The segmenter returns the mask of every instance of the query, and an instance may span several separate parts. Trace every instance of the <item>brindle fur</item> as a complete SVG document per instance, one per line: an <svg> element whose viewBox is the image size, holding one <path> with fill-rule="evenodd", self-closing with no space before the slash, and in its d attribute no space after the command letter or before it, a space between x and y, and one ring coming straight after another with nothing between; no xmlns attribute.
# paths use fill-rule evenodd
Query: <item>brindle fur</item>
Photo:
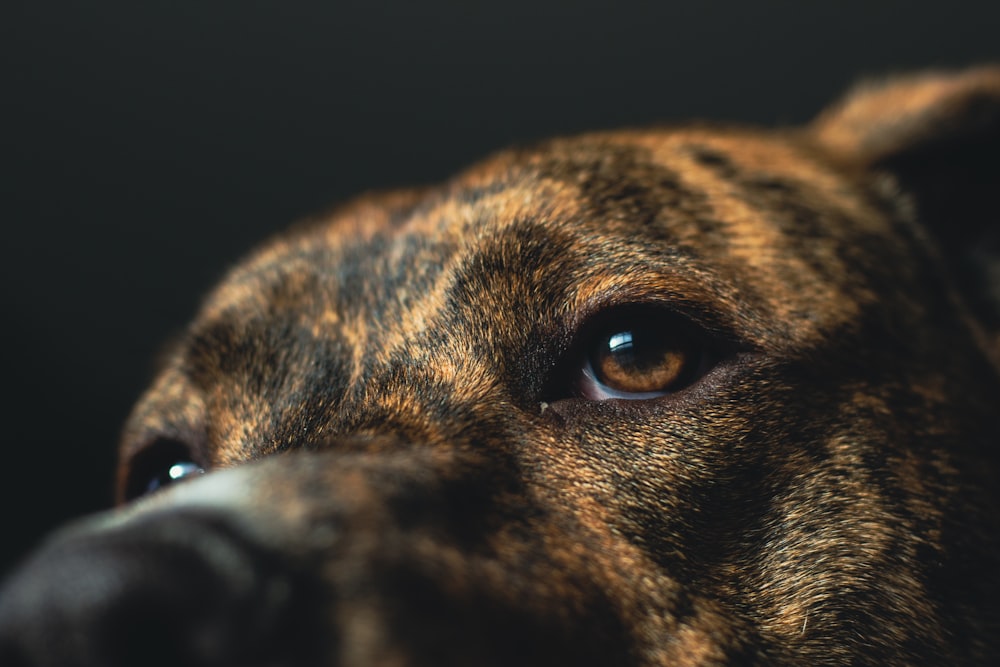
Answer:
<svg viewBox="0 0 1000 667"><path fill-rule="evenodd" d="M212 294L128 422L122 447L121 498L164 442L223 472L165 491L56 543L48 552L69 552L91 542L139 543L137 563L159 548L195 542L172 517L209 517L267 566L242 604L254 605L252 628L232 639L209 597L178 612L208 618L214 649L175 649L190 665L389 665L490 664L701 665L990 664L1000 650L996 443L1000 418L995 309L988 276L1000 145L1000 70L985 68L958 74L932 74L866 85L804 129L774 131L701 125L593 134L501 153L436 189L368 196L274 239L232 272ZM588 323L621 304L647 304L675 312L721 350L717 365L695 384L661 400L593 402L573 396L573 379ZM111 664L108 649L87 638L60 650L42 646L39 617L66 602L0 606L18 665ZM24 598L52 566L45 558L8 586L9 600ZM134 641L112 627L110 645Z"/></svg>

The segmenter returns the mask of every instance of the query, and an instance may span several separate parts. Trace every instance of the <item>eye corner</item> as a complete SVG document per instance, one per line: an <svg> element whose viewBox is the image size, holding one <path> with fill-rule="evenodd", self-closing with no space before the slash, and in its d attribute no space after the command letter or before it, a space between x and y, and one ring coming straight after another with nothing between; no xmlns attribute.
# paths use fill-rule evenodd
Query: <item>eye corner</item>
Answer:
<svg viewBox="0 0 1000 667"><path fill-rule="evenodd" d="M196 448L179 438L167 436L152 437L149 442L139 447L121 463L117 495L119 504L127 503L156 492L171 485L202 474L209 469L197 454Z"/></svg>

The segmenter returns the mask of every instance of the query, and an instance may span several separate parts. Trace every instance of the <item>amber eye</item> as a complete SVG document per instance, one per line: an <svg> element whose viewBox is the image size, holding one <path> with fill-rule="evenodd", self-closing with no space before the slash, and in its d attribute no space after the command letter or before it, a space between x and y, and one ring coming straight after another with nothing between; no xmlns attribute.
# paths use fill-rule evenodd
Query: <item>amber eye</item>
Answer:
<svg viewBox="0 0 1000 667"><path fill-rule="evenodd" d="M691 327L678 319L655 312L645 314L640 311L619 317L608 318L596 329L589 342L579 392L586 398L593 400L620 398L637 400L659 397L678 391L692 383L704 367L706 359L704 347Z"/></svg>

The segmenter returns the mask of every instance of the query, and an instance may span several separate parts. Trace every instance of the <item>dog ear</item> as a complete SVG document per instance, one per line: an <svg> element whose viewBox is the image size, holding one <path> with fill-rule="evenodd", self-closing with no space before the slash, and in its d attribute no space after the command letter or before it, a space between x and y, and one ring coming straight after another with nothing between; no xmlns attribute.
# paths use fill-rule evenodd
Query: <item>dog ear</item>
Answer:
<svg viewBox="0 0 1000 667"><path fill-rule="evenodd" d="M864 83L814 120L811 129L825 147L868 168L893 174L901 189L915 205L917 217L937 243L976 316L989 332L1000 333L1000 66L987 66L959 72L933 72Z"/></svg>

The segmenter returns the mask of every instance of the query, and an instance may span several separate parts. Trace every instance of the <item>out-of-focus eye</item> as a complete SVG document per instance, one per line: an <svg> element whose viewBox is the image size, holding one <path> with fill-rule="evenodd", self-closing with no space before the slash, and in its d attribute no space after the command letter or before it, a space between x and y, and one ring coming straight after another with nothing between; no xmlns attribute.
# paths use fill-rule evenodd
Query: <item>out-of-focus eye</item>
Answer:
<svg viewBox="0 0 1000 667"><path fill-rule="evenodd" d="M196 463L189 461L178 461L159 471L150 479L145 489L145 493L151 493L170 485L192 477L204 474L204 469Z"/></svg>
<svg viewBox="0 0 1000 667"><path fill-rule="evenodd" d="M659 397L680 391L694 382L709 369L704 337L684 320L660 310L640 308L602 318L598 326L594 327L586 340L579 384L579 395L590 400L603 400L613 398L640 400Z"/></svg>
<svg viewBox="0 0 1000 667"><path fill-rule="evenodd" d="M124 489L124 500L131 500L155 492L172 485L202 475L205 471L204 466L195 461L191 449L184 443L171 439L164 439L155 441L138 451L128 463Z"/></svg>

